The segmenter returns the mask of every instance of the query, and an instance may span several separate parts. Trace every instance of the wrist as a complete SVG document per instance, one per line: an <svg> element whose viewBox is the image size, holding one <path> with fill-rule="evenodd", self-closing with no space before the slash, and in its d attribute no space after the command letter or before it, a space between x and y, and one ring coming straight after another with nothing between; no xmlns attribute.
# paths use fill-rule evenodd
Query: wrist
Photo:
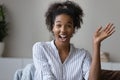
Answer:
<svg viewBox="0 0 120 80"><path fill-rule="evenodd" d="M93 41L93 48L95 49L100 48L101 44L101 42L95 41Z"/></svg>
<svg viewBox="0 0 120 80"><path fill-rule="evenodd" d="M102 44L101 43L101 41L97 40L93 40L93 44L98 45Z"/></svg>

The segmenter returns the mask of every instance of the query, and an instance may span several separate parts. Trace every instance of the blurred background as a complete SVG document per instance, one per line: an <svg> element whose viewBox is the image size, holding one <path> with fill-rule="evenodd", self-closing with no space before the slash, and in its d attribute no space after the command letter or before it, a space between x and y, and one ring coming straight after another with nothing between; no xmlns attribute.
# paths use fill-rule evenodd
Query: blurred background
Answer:
<svg viewBox="0 0 120 80"><path fill-rule="evenodd" d="M46 27L45 22L45 18L44 16L46 11L48 7L52 2L59 1L65 1L63 0L19 0L1 0L0 2L5 6L6 10L8 25L8 35L5 39L4 41L5 43L5 48L2 57L19 58L32 58L32 47L35 42L42 41L50 41L52 38L51 34L49 32ZM83 9L85 15L84 16L84 22L80 30L78 30L72 39L71 43L74 43L75 46L79 48L83 48L87 49L92 55L92 36L98 26L103 26L103 27L110 22L114 23L114 24L116 27L116 32L110 37L103 42L102 41L102 46L101 51L109 53L110 61L115 62L119 62L120 60L120 35L119 37L120 33L120 4L119 6L120 0L71 0L77 2Z"/></svg>

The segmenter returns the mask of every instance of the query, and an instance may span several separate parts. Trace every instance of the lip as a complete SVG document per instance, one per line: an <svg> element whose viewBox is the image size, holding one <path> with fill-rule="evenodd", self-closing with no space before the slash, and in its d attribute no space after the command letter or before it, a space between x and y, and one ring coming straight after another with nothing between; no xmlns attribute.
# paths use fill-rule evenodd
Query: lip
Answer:
<svg viewBox="0 0 120 80"><path fill-rule="evenodd" d="M67 41L67 35L59 35L60 42L61 41L63 42Z"/></svg>
<svg viewBox="0 0 120 80"><path fill-rule="evenodd" d="M63 38L67 37L67 35L61 34L63 35L58 35Z"/></svg>

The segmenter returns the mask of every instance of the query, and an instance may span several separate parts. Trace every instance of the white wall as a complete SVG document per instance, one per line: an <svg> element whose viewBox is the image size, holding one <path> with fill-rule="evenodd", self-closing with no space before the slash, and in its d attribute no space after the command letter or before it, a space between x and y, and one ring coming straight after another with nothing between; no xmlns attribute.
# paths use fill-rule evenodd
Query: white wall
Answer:
<svg viewBox="0 0 120 80"><path fill-rule="evenodd" d="M50 36L48 30L46 30L46 27L44 19L44 14L47 8L51 2L58 1L60 0L19 0L1 0L7 8L9 23L9 34L7 38L6 39L6 47L5 51L4 56L9 57L32 57L32 45L37 41L46 41L50 40ZM108 52L110 55L111 62L112 61L120 61L120 53L119 55L120 47L120 30L119 32L120 28L120 11L119 6L120 0L77 0L73 0L76 2L80 4L83 9L85 14L84 19L84 24L83 24L81 29L76 33L72 40L72 41L76 46L80 48L83 47L87 49L92 53L92 36L97 27L101 25L104 26L109 22L113 22L114 23L116 27L116 31L115 34L114 34L103 42L102 47L102 51ZM65 0L61 0L61 1L64 1Z"/></svg>

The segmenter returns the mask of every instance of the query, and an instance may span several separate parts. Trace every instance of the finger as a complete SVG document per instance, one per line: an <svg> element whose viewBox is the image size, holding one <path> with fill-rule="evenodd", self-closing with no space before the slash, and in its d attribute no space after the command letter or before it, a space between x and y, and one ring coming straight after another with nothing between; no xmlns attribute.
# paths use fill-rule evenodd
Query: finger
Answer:
<svg viewBox="0 0 120 80"><path fill-rule="evenodd" d="M108 24L107 24L104 30L107 30L108 26L109 28L110 23Z"/></svg>
<svg viewBox="0 0 120 80"><path fill-rule="evenodd" d="M109 35L110 33L110 35L114 33L115 31L115 26L111 28L108 32Z"/></svg>
<svg viewBox="0 0 120 80"><path fill-rule="evenodd" d="M101 31L102 27L101 25L100 27L98 27L96 31L97 33Z"/></svg>
<svg viewBox="0 0 120 80"><path fill-rule="evenodd" d="M109 30L106 30L106 34L107 32L108 34L114 30L115 28L115 26L111 26L107 29Z"/></svg>
<svg viewBox="0 0 120 80"><path fill-rule="evenodd" d="M113 23L108 23L106 27L107 29L109 26L113 26Z"/></svg>
<svg viewBox="0 0 120 80"><path fill-rule="evenodd" d="M108 32L112 29L110 28L113 28L113 24L109 23L111 24L108 24L104 31L108 33L110 33Z"/></svg>
<svg viewBox="0 0 120 80"><path fill-rule="evenodd" d="M110 36L115 32L115 30L111 32L107 35Z"/></svg>

